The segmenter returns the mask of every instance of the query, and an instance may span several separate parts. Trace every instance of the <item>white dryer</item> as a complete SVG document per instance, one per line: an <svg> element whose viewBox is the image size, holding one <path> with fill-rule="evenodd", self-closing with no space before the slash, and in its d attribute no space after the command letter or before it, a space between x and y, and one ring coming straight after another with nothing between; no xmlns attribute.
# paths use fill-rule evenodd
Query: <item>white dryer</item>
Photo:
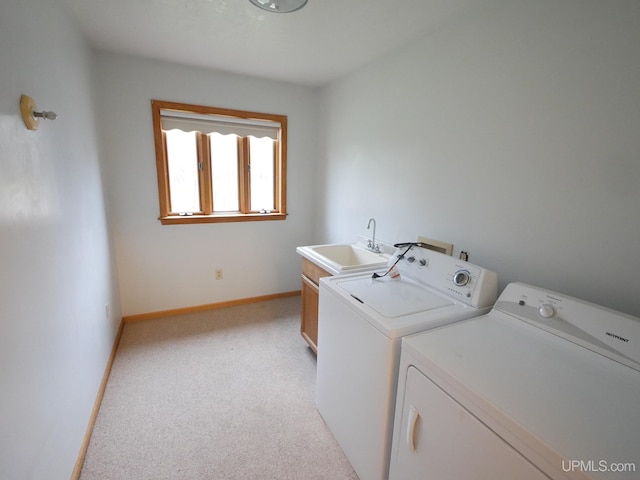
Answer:
<svg viewBox="0 0 640 480"><path fill-rule="evenodd" d="M395 262L400 275L393 278L383 272L321 278L320 287L318 339L323 348L318 352L316 402L318 409L361 480L387 480L401 342L401 337L489 312L497 296L497 278L495 273L461 260L411 244L404 244L389 261L389 268Z"/></svg>
<svg viewBox="0 0 640 480"><path fill-rule="evenodd" d="M405 338L403 342L389 480L484 480L595 479L636 480L640 478L640 323L639 319L554 292L519 283L508 285L489 314Z"/></svg>

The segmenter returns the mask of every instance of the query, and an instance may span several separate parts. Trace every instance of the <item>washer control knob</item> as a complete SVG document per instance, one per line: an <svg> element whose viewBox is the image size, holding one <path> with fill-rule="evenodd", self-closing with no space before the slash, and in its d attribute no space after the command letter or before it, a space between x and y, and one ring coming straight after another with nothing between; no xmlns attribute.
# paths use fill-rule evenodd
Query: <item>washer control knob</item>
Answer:
<svg viewBox="0 0 640 480"><path fill-rule="evenodd" d="M409 263L413 263L415 261L415 257L411 256L407 258L407 260Z"/></svg>
<svg viewBox="0 0 640 480"><path fill-rule="evenodd" d="M555 310L553 306L549 304L544 304L539 307L539 308L538 312L540 316L544 318L548 318L552 317L555 313Z"/></svg>
<svg viewBox="0 0 640 480"><path fill-rule="evenodd" d="M420 259L419 262L421 266L426 266L427 264L427 260L425 259Z"/></svg>
<svg viewBox="0 0 640 480"><path fill-rule="evenodd" d="M469 271L465 270L458 270L454 275L453 277L453 281L456 286L463 286L467 285L470 281L471 277Z"/></svg>

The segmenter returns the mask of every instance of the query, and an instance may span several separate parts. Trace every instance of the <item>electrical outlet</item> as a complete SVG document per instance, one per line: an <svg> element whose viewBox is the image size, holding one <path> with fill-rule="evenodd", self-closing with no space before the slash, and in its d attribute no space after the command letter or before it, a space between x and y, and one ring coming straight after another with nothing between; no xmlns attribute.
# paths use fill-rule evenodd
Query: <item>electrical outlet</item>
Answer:
<svg viewBox="0 0 640 480"><path fill-rule="evenodd" d="M218 280L222 280L223 278L223 270L221 269L216 269L215 272L215 279Z"/></svg>
<svg viewBox="0 0 640 480"><path fill-rule="evenodd" d="M110 311L109 304L105 304L105 311L106 319L109 320L110 316Z"/></svg>

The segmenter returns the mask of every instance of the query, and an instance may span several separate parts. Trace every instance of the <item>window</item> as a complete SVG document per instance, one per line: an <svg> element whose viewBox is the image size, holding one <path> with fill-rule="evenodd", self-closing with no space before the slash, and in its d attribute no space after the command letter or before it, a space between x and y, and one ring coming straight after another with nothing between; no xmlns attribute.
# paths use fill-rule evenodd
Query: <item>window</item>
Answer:
<svg viewBox="0 0 640 480"><path fill-rule="evenodd" d="M287 116L259 113L152 100L152 107L161 223L166 224L268 220L284 220L286 216L286 158Z"/></svg>

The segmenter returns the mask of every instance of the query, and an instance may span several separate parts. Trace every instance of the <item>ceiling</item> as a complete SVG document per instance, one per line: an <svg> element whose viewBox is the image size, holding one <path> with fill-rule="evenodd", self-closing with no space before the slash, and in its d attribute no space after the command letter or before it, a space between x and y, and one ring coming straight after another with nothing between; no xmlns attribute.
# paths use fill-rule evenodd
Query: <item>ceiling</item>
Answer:
<svg viewBox="0 0 640 480"><path fill-rule="evenodd" d="M479 3L484 0L309 0L304 8L296 12L281 14L262 11L246 0L58 0L72 15L91 44L101 50L129 54L311 86L323 85L350 72L435 28L448 17Z"/></svg>

